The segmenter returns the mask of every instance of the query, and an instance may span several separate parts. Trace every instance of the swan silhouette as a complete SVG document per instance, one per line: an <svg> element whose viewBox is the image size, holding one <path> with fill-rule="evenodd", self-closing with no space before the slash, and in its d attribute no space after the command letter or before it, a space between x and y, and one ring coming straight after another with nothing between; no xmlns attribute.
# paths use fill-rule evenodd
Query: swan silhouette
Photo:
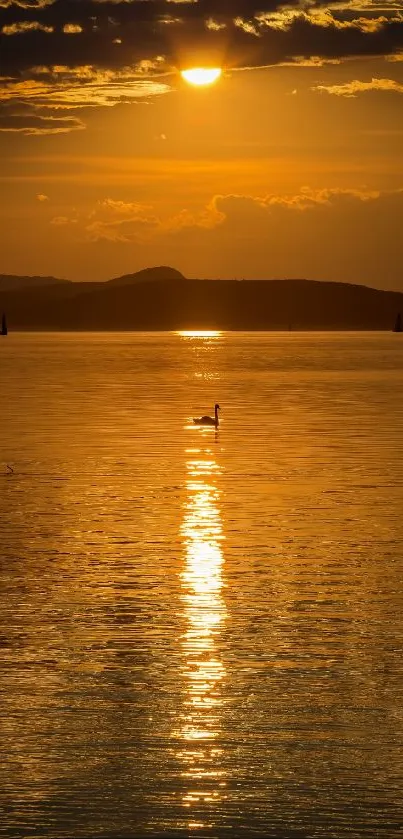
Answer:
<svg viewBox="0 0 403 839"><path fill-rule="evenodd" d="M220 410L220 406L217 404L215 404L214 409L214 417L207 416L203 416L199 418L194 418L193 421L196 425L211 426L218 428L219 422L218 411Z"/></svg>

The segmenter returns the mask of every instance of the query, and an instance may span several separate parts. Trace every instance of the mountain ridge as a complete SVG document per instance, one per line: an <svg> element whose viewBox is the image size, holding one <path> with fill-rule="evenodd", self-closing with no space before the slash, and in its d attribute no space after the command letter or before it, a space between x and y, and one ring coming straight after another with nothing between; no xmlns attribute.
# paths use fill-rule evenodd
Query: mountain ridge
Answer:
<svg viewBox="0 0 403 839"><path fill-rule="evenodd" d="M398 312L403 312L403 293L376 289L363 285L314 280L231 280L185 279L180 272L161 266L105 282L91 283L65 282L0 289L0 310L6 312L10 330L139 330L150 331L184 329L262 330L283 329L392 329Z"/></svg>
<svg viewBox="0 0 403 839"><path fill-rule="evenodd" d="M166 280L186 280L186 277L176 269L169 266L158 266L154 267L148 267L135 272L111 278L105 281L97 281L85 283L86 285L96 287L100 285L128 285L146 281L151 282ZM53 286L63 284L82 285L82 283L66 279L59 278L52 276L29 275L0 274L0 292L6 290L16 290L49 286Z"/></svg>
<svg viewBox="0 0 403 839"><path fill-rule="evenodd" d="M186 280L183 274L176 269L169 266L158 266L143 269L137 272L120 276L106 281L106 285L126 285L141 282L150 282L170 280Z"/></svg>
<svg viewBox="0 0 403 839"><path fill-rule="evenodd" d="M20 290L24 288L30 288L72 283L70 280L57 278L52 276L28 275L0 274L0 291L11 290Z"/></svg>

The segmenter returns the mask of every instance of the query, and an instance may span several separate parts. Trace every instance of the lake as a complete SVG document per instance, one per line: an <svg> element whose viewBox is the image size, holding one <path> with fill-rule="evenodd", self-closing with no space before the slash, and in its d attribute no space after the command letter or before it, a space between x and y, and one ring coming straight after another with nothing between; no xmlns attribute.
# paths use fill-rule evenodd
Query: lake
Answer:
<svg viewBox="0 0 403 839"><path fill-rule="evenodd" d="M0 341L1 446L0 457L0 596L2 761L0 771L1 836L23 839L34 837L122 839L134 837L333 837L400 837L403 820L403 343L401 335L381 333L289 333L135 334L12 334ZM220 429L195 427L191 417L213 412L215 401L221 405Z"/></svg>

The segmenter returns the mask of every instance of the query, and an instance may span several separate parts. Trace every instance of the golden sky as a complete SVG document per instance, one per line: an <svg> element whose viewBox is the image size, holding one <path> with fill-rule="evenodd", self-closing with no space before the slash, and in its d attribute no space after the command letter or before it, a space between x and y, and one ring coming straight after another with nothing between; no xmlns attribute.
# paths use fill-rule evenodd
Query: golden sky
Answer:
<svg viewBox="0 0 403 839"><path fill-rule="evenodd" d="M403 20L401 3L376 1L278 3L274 0L177 0L0 0L0 273L49 274L80 280L105 279L152 265L169 264L191 277L251 278L294 277L355 282L403 290L400 228L403 206ZM181 71L192 67L223 68L222 76L211 86L193 87L182 78Z"/></svg>

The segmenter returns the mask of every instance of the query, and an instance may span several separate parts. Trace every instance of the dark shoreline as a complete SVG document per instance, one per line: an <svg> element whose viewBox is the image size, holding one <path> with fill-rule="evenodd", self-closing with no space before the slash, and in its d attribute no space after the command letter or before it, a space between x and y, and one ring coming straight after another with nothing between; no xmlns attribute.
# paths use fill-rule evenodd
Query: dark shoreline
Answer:
<svg viewBox="0 0 403 839"><path fill-rule="evenodd" d="M0 312L5 312L10 330L34 331L168 331L213 329L227 331L392 331L399 313L403 312L403 293L378 290L364 286L316 281L296 280L241 281L166 279L138 281L133 274L133 281L122 284L109 283L96 285L75 283L68 283L1 291L0 296Z"/></svg>

